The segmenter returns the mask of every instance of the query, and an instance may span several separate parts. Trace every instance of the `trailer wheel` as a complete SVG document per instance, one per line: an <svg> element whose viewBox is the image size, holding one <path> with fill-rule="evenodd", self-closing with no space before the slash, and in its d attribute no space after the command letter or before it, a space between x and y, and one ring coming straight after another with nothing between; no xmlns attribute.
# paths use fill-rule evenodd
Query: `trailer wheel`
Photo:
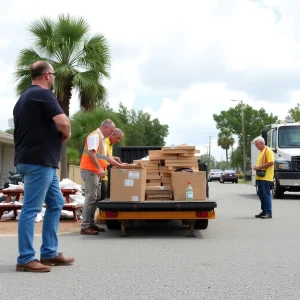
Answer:
<svg viewBox="0 0 300 300"><path fill-rule="evenodd" d="M195 227L194 228L199 230L203 230L207 229L208 225L208 219L204 219L200 220L196 220L195 225Z"/></svg>
<svg viewBox="0 0 300 300"><path fill-rule="evenodd" d="M109 230L119 230L121 229L121 225L119 221L113 220L106 220L106 225Z"/></svg>
<svg viewBox="0 0 300 300"><path fill-rule="evenodd" d="M284 195L284 191L285 191L283 187L280 186L275 178L274 179L273 187L272 191L272 195L274 199L282 199Z"/></svg>

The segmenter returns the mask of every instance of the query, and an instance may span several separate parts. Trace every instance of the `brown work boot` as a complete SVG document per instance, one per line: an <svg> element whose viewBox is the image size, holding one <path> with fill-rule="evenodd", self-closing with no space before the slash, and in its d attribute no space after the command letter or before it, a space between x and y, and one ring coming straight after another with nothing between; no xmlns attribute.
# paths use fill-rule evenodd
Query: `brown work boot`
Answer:
<svg viewBox="0 0 300 300"><path fill-rule="evenodd" d="M47 265L45 265L41 263L36 259L26 264L17 264L16 267L16 271L25 272L49 272L51 271L51 267Z"/></svg>
<svg viewBox="0 0 300 300"><path fill-rule="evenodd" d="M94 226L89 227L98 232L105 232L105 229L103 228L98 227L97 225L92 225Z"/></svg>
<svg viewBox="0 0 300 300"><path fill-rule="evenodd" d="M75 260L74 258L69 258L63 257L62 253L58 253L56 257L49 259L42 259L41 257L41 263L42 263L49 266L65 266L73 264Z"/></svg>
<svg viewBox="0 0 300 300"><path fill-rule="evenodd" d="M99 232L90 227L83 229L81 229L81 234L86 235L97 235L98 233Z"/></svg>

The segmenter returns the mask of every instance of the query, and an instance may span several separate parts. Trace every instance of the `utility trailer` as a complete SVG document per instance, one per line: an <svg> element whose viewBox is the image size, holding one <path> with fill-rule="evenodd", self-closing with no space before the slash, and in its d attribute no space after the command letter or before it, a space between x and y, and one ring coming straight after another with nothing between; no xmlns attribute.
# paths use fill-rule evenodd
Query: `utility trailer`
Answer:
<svg viewBox="0 0 300 300"><path fill-rule="evenodd" d="M126 225L135 221L146 221L155 222L176 220L180 220L185 225L189 225L189 237L195 237L195 230L205 230L208 226L208 220L216 218L215 212L215 208L217 208L217 203L207 199L203 201L181 201L169 200L171 201L162 200L134 202L130 201L111 201L108 199L101 201L97 204L99 209L98 220L105 222L108 229L111 230L121 230L121 236L126 236ZM160 150L160 147L119 147L117 150L117 154L123 162L130 163L134 160L140 159L148 155L148 150ZM199 170L206 171L206 179L207 177L207 165L199 163ZM206 187L206 197L209 198L209 188L207 182Z"/></svg>
<svg viewBox="0 0 300 300"><path fill-rule="evenodd" d="M140 202L122 201L111 201L108 199L98 202L99 213L98 220L105 221L108 229L113 230L121 229L121 235L126 237L126 225L128 222L140 220L148 221L175 220L181 220L184 225L189 225L189 237L195 237L194 230L205 230L208 226L208 219L215 219L215 208L217 207L217 203L213 201L172 201L174 200L166 201L144 201Z"/></svg>

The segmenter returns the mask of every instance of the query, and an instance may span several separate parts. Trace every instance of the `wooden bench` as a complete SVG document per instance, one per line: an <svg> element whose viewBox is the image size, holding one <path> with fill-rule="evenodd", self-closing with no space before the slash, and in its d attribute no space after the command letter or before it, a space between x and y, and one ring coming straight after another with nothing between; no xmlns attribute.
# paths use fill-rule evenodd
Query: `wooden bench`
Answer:
<svg viewBox="0 0 300 300"><path fill-rule="evenodd" d="M15 201L19 201L21 193L22 194L24 194L24 190L20 189L16 189L18 190L3 190L1 191L6 197L5 203L0 204L0 219L4 212L5 211L14 211L14 217L16 218L17 214L17 210L22 209L23 204L19 204L9 203L11 199L11 197L16 197ZM72 195L76 194L77 190L75 189L61 189L62 193L66 200L66 202L63 207L63 210L72 211L75 221L78 222L77 211L82 209L83 208L83 204L74 204L70 202L70 195ZM42 207L46 207L45 203Z"/></svg>
<svg viewBox="0 0 300 300"><path fill-rule="evenodd" d="M14 211L14 220L17 216L17 210L21 210L23 205L23 204L4 203L0 203L0 220L4 212L5 211ZM67 203L63 206L63 210L72 211L73 213L74 220L77 222L80 221L77 216L77 214L78 210L82 210L83 206L83 204L79 204ZM46 207L45 203L42 207Z"/></svg>
<svg viewBox="0 0 300 300"><path fill-rule="evenodd" d="M6 195L5 203L9 203L11 199L11 197L16 197L15 201L19 201L21 193L22 194L24 194L24 190L22 189L17 189L15 190L4 190L0 191L5 195Z"/></svg>
<svg viewBox="0 0 300 300"><path fill-rule="evenodd" d="M10 202L11 197L16 197L15 201L19 201L21 193L22 194L24 194L24 190L22 189L18 189L14 190L4 190L0 191L5 195L6 195L6 199L5 202L8 203ZM66 200L66 203L71 203L70 200L70 195L72 195L76 194L77 190L75 189L61 189L61 191Z"/></svg>

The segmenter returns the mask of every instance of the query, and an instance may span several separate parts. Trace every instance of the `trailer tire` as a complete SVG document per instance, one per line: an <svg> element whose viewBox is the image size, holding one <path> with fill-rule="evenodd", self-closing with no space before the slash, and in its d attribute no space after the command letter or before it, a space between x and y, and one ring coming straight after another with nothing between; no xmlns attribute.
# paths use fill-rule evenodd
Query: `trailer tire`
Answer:
<svg viewBox="0 0 300 300"><path fill-rule="evenodd" d="M277 180L274 178L273 188L272 191L272 195L274 199L282 199L284 195L284 190L285 192L284 188L279 185Z"/></svg>
<svg viewBox="0 0 300 300"><path fill-rule="evenodd" d="M208 219L204 219L200 220L196 220L195 225L195 227L194 228L199 230L203 230L207 229L208 225Z"/></svg>
<svg viewBox="0 0 300 300"><path fill-rule="evenodd" d="M119 230L121 229L121 225L119 221L113 220L106 220L106 225L109 230Z"/></svg>

